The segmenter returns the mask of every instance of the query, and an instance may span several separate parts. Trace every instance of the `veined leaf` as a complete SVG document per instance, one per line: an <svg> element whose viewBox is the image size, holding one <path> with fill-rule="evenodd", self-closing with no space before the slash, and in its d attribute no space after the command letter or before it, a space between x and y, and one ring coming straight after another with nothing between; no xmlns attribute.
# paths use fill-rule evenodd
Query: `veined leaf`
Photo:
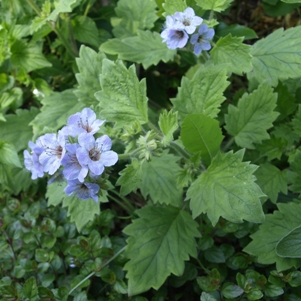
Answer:
<svg viewBox="0 0 301 301"><path fill-rule="evenodd" d="M240 75L245 72L248 72L252 70L251 60L252 58L250 54L251 47L249 45L243 44L243 37L234 37L230 34L225 37L220 38L214 47L210 52L212 61L217 65L223 63L228 62L227 68L229 71Z"/></svg>
<svg viewBox="0 0 301 301"><path fill-rule="evenodd" d="M292 202L290 203L279 203L277 206L279 211L274 211L273 214L267 214L264 223L260 226L258 231L251 235L252 242L245 247L244 251L257 257L258 262L262 264L271 264L276 263L276 267L278 271L281 271L289 269L293 267L297 268L301 266L301 260L296 258L283 258L276 254L276 249L277 243L284 237L297 227L300 227L301 205Z"/></svg>
<svg viewBox="0 0 301 301"><path fill-rule="evenodd" d="M276 252L278 256L286 258L301 258L301 226L299 226L294 229L286 235L277 243L276 248Z"/></svg>
<svg viewBox="0 0 301 301"><path fill-rule="evenodd" d="M13 144L4 141L0 141L0 163L6 165L12 165L18 167L22 167L16 150Z"/></svg>
<svg viewBox="0 0 301 301"><path fill-rule="evenodd" d="M212 10L220 12L223 11L228 8L233 1L234 0L196 0L197 5L201 7L202 9L207 10Z"/></svg>
<svg viewBox="0 0 301 301"><path fill-rule="evenodd" d="M96 52L90 48L82 45L79 54L79 58L76 58L76 61L79 71L80 72L75 75L79 86L74 90L74 94L78 97L79 101L89 107L97 107L98 102L94 95L96 92L102 90L99 81L99 76L102 71L102 62L104 58L106 58L105 54L101 52Z"/></svg>
<svg viewBox="0 0 301 301"><path fill-rule="evenodd" d="M205 67L204 66L200 67L194 75L192 79L188 79L187 77L183 77L177 96L170 101L174 104L174 110L179 112L179 117L183 120L187 114L203 114L210 117L215 118L219 112L219 108L224 99L223 92L229 84L226 74L227 72L225 65L219 66L210 65Z"/></svg>
<svg viewBox="0 0 301 301"><path fill-rule="evenodd" d="M237 107L230 105L228 111L228 115L225 115L226 129L230 135L234 136L235 141L239 146L249 148L254 148L254 143L261 143L262 140L269 139L269 134L265 131L271 127L272 127L272 123L280 113L274 111L276 104L277 95L273 93L272 88L267 84L261 84L258 89L250 94L244 94L243 96L239 101Z"/></svg>
<svg viewBox="0 0 301 301"><path fill-rule="evenodd" d="M215 120L205 115L201 114L190 114L185 117L182 126L181 135L181 139L185 147L191 152L201 152L201 156L204 161L209 165L214 156L216 155L220 148L220 145L222 141L224 136L222 134L218 121Z"/></svg>
<svg viewBox="0 0 301 301"><path fill-rule="evenodd" d="M126 277L129 279L128 289L129 295L133 295L141 293L151 288L158 289L164 282L171 273L179 277L184 271L184 261L189 259L189 255L195 257L197 256L196 249L196 245L194 237L200 237L200 233L197 229L198 225L187 212L173 207L158 207L150 206L136 211L140 218L133 220L133 223L124 229L124 233L130 236L128 240L127 253L130 261L126 263L125 268L128 272Z"/></svg>
<svg viewBox="0 0 301 301"><path fill-rule="evenodd" d="M208 217L214 226L218 221L219 217L223 217L232 222L238 223L244 220L259 223L264 220L264 216L259 198L265 196L259 187L255 182L256 178L253 174L257 167L247 162L242 162L244 150L237 151L239 152L218 153L213 159L211 164L208 168L206 172L202 173L191 185L187 192L187 199L190 199L190 206L194 218L203 213L207 213Z"/></svg>
<svg viewBox="0 0 301 301"><path fill-rule="evenodd" d="M164 110L163 113L160 114L158 123L161 130L164 135L164 137L162 141L163 145L165 146L169 144L169 142L173 140L173 132L178 129L178 116L177 112L173 113L172 111L166 112L168 111Z"/></svg>
<svg viewBox="0 0 301 301"><path fill-rule="evenodd" d="M269 81L271 85L276 86L278 81L281 80L291 78L296 78L300 77L301 67L301 59L300 52L301 42L300 38L301 32L301 26L296 26L298 27L287 29L289 30L283 31L283 27L270 34L267 38L259 40L252 46L251 53L253 57L252 62L254 69L254 75L258 82Z"/></svg>
<svg viewBox="0 0 301 301"><path fill-rule="evenodd" d="M157 65L161 60L165 62L172 60L176 52L176 51L167 48L166 43L162 43L162 39L159 33L155 32L137 30L137 36L122 38L124 39L113 39L106 42L101 45L100 49L105 52L109 54L118 55L119 59L125 60L133 62L141 63L145 69L146 69L152 65Z"/></svg>
<svg viewBox="0 0 301 301"><path fill-rule="evenodd" d="M165 0L162 6L166 12L162 14L166 17L168 15L172 15L176 12L183 12L187 7L186 0Z"/></svg>
<svg viewBox="0 0 301 301"><path fill-rule="evenodd" d="M102 73L100 76L100 82L102 89L102 91L96 93L95 96L99 102L99 108L102 115L108 121L115 122L117 128L133 123L136 119L142 124L147 123L148 120L147 109L146 84L144 79L139 82L136 73L134 64L128 70L121 61L113 62L104 58L103 63Z"/></svg>

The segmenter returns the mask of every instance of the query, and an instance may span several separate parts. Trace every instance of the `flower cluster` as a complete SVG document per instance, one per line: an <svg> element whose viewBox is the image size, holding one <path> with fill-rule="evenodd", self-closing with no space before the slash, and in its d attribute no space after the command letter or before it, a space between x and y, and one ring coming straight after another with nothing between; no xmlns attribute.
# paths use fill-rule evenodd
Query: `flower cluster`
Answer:
<svg viewBox="0 0 301 301"><path fill-rule="evenodd" d="M215 33L211 27L210 30L206 24L202 24L203 20L201 17L195 16L195 12L192 8L188 7L184 12L176 12L174 15L166 17L166 25L164 30L162 31L161 36L169 49L183 48L187 43L189 38L189 34L192 34L190 42L194 47L194 53L198 55L204 50L210 50L211 48L210 41L213 37ZM196 34L193 34L199 25L200 26Z"/></svg>
<svg viewBox="0 0 301 301"><path fill-rule="evenodd" d="M96 119L96 114L90 108L84 108L83 110L69 117L67 125L60 130L57 134L46 134L38 138L35 143L30 141L28 145L31 150L30 154L26 149L24 152L24 163L27 170L31 171L33 180L44 176L44 172L52 175L62 167L62 173L68 184L65 191L68 196L74 193L81 199L86 199L93 198L97 203L98 199L97 194L100 188L98 184L92 183L104 172L104 168L115 164L118 159L118 154L111 150L112 141L106 134L96 139L94 135L105 121ZM88 182L86 178L91 178Z"/></svg>

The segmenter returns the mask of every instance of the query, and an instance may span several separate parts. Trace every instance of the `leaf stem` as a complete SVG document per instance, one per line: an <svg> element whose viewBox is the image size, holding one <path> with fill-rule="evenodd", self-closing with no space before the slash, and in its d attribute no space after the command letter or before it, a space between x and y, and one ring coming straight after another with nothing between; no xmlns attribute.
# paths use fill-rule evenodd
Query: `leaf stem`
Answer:
<svg viewBox="0 0 301 301"><path fill-rule="evenodd" d="M37 14L39 16L41 16L42 11L40 9L32 0L26 0L27 2L31 7Z"/></svg>
<svg viewBox="0 0 301 301"><path fill-rule="evenodd" d="M131 210L131 212L128 212L132 215L136 210L136 209L129 200L125 198L126 197L120 195L119 193L114 190L110 190L110 192L114 193L116 195L124 201L128 206Z"/></svg>
<svg viewBox="0 0 301 301"><path fill-rule="evenodd" d="M190 155L191 156L186 150L179 146L176 142L172 141L170 143L170 148L174 150L176 152L181 156L186 159L190 159Z"/></svg>
<svg viewBox="0 0 301 301"><path fill-rule="evenodd" d="M124 247L120 249L117 253L106 262L102 265L101 264L100 269L104 268L106 266L117 257L125 250L126 246L124 246ZM83 283L94 275L96 273L95 271L91 273L87 276L74 287L70 290L68 295L69 295L75 290Z"/></svg>

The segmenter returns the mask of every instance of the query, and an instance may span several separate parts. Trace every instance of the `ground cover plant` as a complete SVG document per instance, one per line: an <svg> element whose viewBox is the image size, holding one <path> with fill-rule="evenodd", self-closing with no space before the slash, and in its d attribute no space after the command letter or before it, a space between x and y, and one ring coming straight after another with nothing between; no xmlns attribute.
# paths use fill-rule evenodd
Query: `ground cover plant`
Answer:
<svg viewBox="0 0 301 301"><path fill-rule="evenodd" d="M301 300L301 147L301 50L300 1L162 0L3 0L0 4L0 210L0 300L86 301L115 300L151 301L176 300Z"/></svg>

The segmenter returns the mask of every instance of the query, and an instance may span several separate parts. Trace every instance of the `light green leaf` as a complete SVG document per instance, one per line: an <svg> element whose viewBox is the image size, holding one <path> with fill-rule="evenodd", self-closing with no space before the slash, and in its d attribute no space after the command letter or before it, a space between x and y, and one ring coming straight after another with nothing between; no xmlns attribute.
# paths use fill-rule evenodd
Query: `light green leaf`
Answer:
<svg viewBox="0 0 301 301"><path fill-rule="evenodd" d="M15 195L17 195L22 191L26 191L30 187L33 182L31 178L31 175L29 171L24 168L19 168L15 167L17 168L12 168L12 174L11 172L12 178L12 184L10 187L11 191L13 191Z"/></svg>
<svg viewBox="0 0 301 301"><path fill-rule="evenodd" d="M172 15L176 12L183 12L187 7L186 0L165 0L163 4L162 5L165 11L165 13L163 13L163 16Z"/></svg>
<svg viewBox="0 0 301 301"><path fill-rule="evenodd" d="M66 183L64 182L55 182L53 183L48 185L47 188L46 197L48 200L47 202L48 206L56 206L60 204L66 196L65 192L62 190L66 187Z"/></svg>
<svg viewBox="0 0 301 301"><path fill-rule="evenodd" d="M90 48L82 45L79 54L79 58L76 58L76 61L79 71L75 76L79 85L74 91L74 93L78 98L85 106L90 107L97 106L98 102L94 96L96 92L102 90L99 81L99 76L102 71L102 62L104 58L106 58L105 54L101 52L96 52Z"/></svg>
<svg viewBox="0 0 301 301"><path fill-rule="evenodd" d="M1 124L0 129L0 136L3 140L13 144L17 152L27 147L28 141L32 139L33 131L29 124L35 117L38 112L38 108L32 107L30 111L28 110L22 110L20 109L16 111L16 114L5 115L7 121Z"/></svg>
<svg viewBox="0 0 301 301"><path fill-rule="evenodd" d="M76 16L75 18L71 20L71 25L73 30L74 38L78 41L82 43L86 43L95 47L96 48L98 48L100 44L100 39L98 35L98 30L96 25L94 21L90 18L86 16Z"/></svg>
<svg viewBox="0 0 301 301"><path fill-rule="evenodd" d="M252 58L250 54L251 47L249 45L243 44L243 37L234 37L230 34L225 37L220 38L214 47L211 51L211 58L214 63L218 65L227 62L227 67L228 71L241 75L245 72L248 72L252 70L251 60Z"/></svg>
<svg viewBox="0 0 301 301"><path fill-rule="evenodd" d="M60 13L67 13L72 11L72 4L76 3L77 0L58 0L60 1L56 2L55 8L47 18L46 20L52 21L56 21L57 18Z"/></svg>
<svg viewBox="0 0 301 301"><path fill-rule="evenodd" d="M225 65L221 66L216 66L210 65L205 67L201 66L194 75L192 79L185 77L182 78L181 86L176 97L170 101L174 104L174 110L179 112L179 117L183 120L187 114L203 114L210 117L215 118L220 110L219 108L221 104L225 99L223 93L229 84L226 74L227 72Z"/></svg>
<svg viewBox="0 0 301 301"><path fill-rule="evenodd" d="M55 92L45 97L42 101L43 106L41 109L41 111L29 125L33 126L35 138L42 134L49 132L55 132L64 125L66 125L69 116L73 114L82 110L84 106L83 104L77 101L73 94L73 90L66 90L62 92Z"/></svg>
<svg viewBox="0 0 301 301"><path fill-rule="evenodd" d="M11 165L22 168L17 152L13 144L4 141L0 141L0 163L1 163L5 165Z"/></svg>
<svg viewBox="0 0 301 301"><path fill-rule="evenodd" d="M291 202L289 203L279 203L277 206L279 211L275 210L272 214L267 214L264 223L260 226L258 231L251 235L252 242L245 247L243 251L255 256L256 256L259 263L268 265L276 263L276 267L279 272L294 267L298 268L301 264L301 260L294 258L283 258L276 254L276 246L278 242L295 228L300 226L301 206L298 204Z"/></svg>
<svg viewBox="0 0 301 301"><path fill-rule="evenodd" d="M26 72L30 72L34 70L47 67L51 67L52 65L44 56L42 53L41 47L37 44L33 42L27 43L22 40L16 40L11 47L11 59L12 65L16 68L24 68Z"/></svg>
<svg viewBox="0 0 301 301"><path fill-rule="evenodd" d="M189 151L193 153L197 152L201 152L201 156L204 161L209 165L214 156L217 154L220 149L220 146L224 136L223 136L217 120L212 119L212 118L202 114L190 114L185 117L182 126L181 135L181 139L185 147Z"/></svg>
<svg viewBox="0 0 301 301"><path fill-rule="evenodd" d="M260 165L259 169L256 170L255 175L257 178L257 183L261 188L264 193L268 196L273 203L277 203L278 194L280 191L287 195L287 181L286 170L280 171L276 166L269 164L262 164L264 165Z"/></svg>
<svg viewBox="0 0 301 301"><path fill-rule="evenodd" d="M173 132L178 129L178 116L177 112L173 113L172 111L167 112L165 109L160 115L159 117L159 121L158 123L161 130L164 135L163 139L162 140L163 146L165 146L169 144L173 139Z"/></svg>
<svg viewBox="0 0 301 301"><path fill-rule="evenodd" d="M257 167L247 162L242 162L244 151L242 150L236 152L218 153L207 170L198 177L191 185L187 192L187 199L190 199L190 206L194 218L203 213L207 213L208 217L214 226L218 221L219 217L223 217L232 222L239 223L244 219L251 222L258 223L264 221L264 216L259 198L264 195L259 187L255 182L256 178L253 174Z"/></svg>
<svg viewBox="0 0 301 301"><path fill-rule="evenodd" d="M205 10L213 10L219 12L226 10L231 4L234 1L232 0L196 0L196 4Z"/></svg>
<svg viewBox="0 0 301 301"><path fill-rule="evenodd" d="M111 21L114 27L113 32L114 36L118 38L122 38L132 36L136 34L138 30L144 30L153 28L155 22L158 18L156 11L156 5L155 0L130 0L132 1L124 0L119 0L117 6L115 10L117 15L119 19L114 19Z"/></svg>
<svg viewBox="0 0 301 301"><path fill-rule="evenodd" d="M103 117L108 121L115 122L115 126L119 128L130 124L137 120L142 124L147 123L148 119L147 110L146 83L144 79L139 82L134 65L130 66L128 70L121 61L113 62L105 58L102 63L103 64L102 73L100 76L100 82L102 89L102 91L96 93L95 96L99 102L99 108Z"/></svg>
<svg viewBox="0 0 301 301"><path fill-rule="evenodd" d="M159 33L155 32L147 31L143 31L137 30L137 36L122 38L124 39L112 39L102 44L100 48L103 51L109 54L118 55L119 59L125 60L133 62L141 63L145 69L146 69L152 65L157 65L161 60L165 62L172 60L176 52L176 51L167 48L166 43L162 43L162 39Z"/></svg>
<svg viewBox="0 0 301 301"><path fill-rule="evenodd" d="M5 92L0 94L0 111L1 109L4 113L10 107L18 107L22 104L23 100L22 101L23 95L23 90L18 87L14 87L14 88ZM6 119L4 115L3 121L6 121Z"/></svg>
<svg viewBox="0 0 301 301"><path fill-rule="evenodd" d="M152 287L157 290L171 273L179 277L184 271L184 261L189 259L189 255L193 257L197 257L196 245L194 237L200 237L200 233L197 229L198 225L187 212L173 207L160 207L150 206L136 211L140 218L133 220L132 224L128 226L124 229L124 233L131 237L127 240L128 244L126 252L130 260L124 267L128 272L126 277L129 279L128 286L128 292L130 296L144 292Z"/></svg>
<svg viewBox="0 0 301 301"><path fill-rule="evenodd" d="M276 252L278 256L286 258L301 258L301 226L298 226L283 237L282 237L276 245Z"/></svg>
<svg viewBox="0 0 301 301"><path fill-rule="evenodd" d="M254 143L261 143L262 140L269 139L269 135L266 130L273 126L272 122L276 119L279 113L274 111L276 104L277 95L273 93L272 88L267 84L261 84L258 89L249 94L245 93L239 101L237 107L230 105L228 111L228 115L225 115L225 120L226 124L225 128L230 135L234 136L236 144L242 147L254 148Z"/></svg>
<svg viewBox="0 0 301 301"><path fill-rule="evenodd" d="M281 80L291 78L296 78L300 77L301 67L301 57L300 53L301 43L300 37L301 33L301 25L284 31L283 28L277 30L264 39L259 40L252 46L251 53L253 57L252 62L254 69L253 74L258 82L269 81L271 85L276 86L278 81Z"/></svg>
<svg viewBox="0 0 301 301"><path fill-rule="evenodd" d="M46 0L42 5L41 14L33 19L31 25L31 34L35 32L41 28L47 21L47 16L49 16L51 11L51 2L48 0Z"/></svg>

